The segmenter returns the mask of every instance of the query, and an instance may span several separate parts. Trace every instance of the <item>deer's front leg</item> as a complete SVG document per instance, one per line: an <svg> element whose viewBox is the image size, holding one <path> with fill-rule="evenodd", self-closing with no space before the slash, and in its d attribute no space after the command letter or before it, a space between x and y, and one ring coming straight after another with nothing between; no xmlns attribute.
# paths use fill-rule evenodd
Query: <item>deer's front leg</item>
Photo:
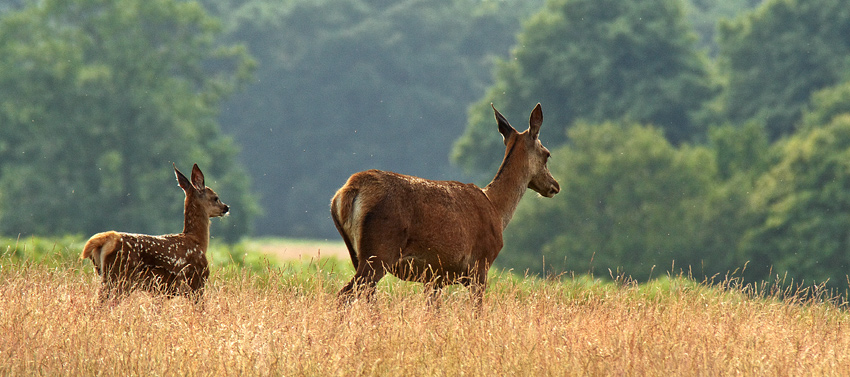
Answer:
<svg viewBox="0 0 850 377"><path fill-rule="evenodd" d="M476 266L471 272L470 277L462 280L462 283L469 288L474 309L475 307L476 314L480 314L483 304L483 298L487 283L487 272L488 268L481 268Z"/></svg>
<svg viewBox="0 0 850 377"><path fill-rule="evenodd" d="M439 310L441 305L442 297L442 293L444 289L448 282L448 280L442 276L436 275L433 280L425 282L424 292L426 296L426 302L429 307L433 307L434 309Z"/></svg>

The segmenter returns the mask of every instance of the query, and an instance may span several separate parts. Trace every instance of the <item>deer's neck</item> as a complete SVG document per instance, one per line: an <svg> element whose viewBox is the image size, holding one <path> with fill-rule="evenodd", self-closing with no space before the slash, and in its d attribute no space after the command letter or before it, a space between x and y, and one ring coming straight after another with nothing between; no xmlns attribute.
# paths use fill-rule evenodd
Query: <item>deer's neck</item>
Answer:
<svg viewBox="0 0 850 377"><path fill-rule="evenodd" d="M204 212L201 208L191 205L191 203L186 203L184 207L184 225L183 234L194 241L198 243L202 250L206 251L208 246L210 233L209 234L210 221L209 217Z"/></svg>
<svg viewBox="0 0 850 377"><path fill-rule="evenodd" d="M483 190L501 218L502 230L506 228L512 217L521 199L525 192L530 180L528 172L527 159L523 158L524 154L519 151L520 147L516 143L512 143L507 150L502 163L495 177Z"/></svg>

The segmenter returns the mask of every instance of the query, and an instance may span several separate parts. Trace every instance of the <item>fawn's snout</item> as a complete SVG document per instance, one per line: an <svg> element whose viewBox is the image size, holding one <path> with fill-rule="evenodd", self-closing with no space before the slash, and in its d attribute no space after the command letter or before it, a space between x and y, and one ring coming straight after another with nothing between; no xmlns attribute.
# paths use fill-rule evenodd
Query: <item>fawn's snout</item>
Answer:
<svg viewBox="0 0 850 377"><path fill-rule="evenodd" d="M216 198L215 202L209 204L207 211L210 217L221 217L229 215L229 206L225 204Z"/></svg>
<svg viewBox="0 0 850 377"><path fill-rule="evenodd" d="M206 212L209 217L221 217L229 214L229 206L222 202L217 194L211 189L207 187L203 192L201 192L194 197L203 204L202 205L206 207Z"/></svg>

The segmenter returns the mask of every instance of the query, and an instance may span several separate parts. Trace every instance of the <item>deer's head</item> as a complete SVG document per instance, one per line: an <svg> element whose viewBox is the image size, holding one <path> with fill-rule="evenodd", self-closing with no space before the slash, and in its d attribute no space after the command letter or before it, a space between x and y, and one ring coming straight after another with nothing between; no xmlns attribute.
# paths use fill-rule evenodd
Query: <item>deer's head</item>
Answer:
<svg viewBox="0 0 850 377"><path fill-rule="evenodd" d="M194 164L191 175L191 181L188 179L174 166L175 173L180 187L182 188L186 195L186 209L192 208L199 209L209 217L218 217L228 214L229 208L226 204L222 203L218 195L211 189L205 186L204 176L197 164Z"/></svg>
<svg viewBox="0 0 850 377"><path fill-rule="evenodd" d="M498 125L499 131L502 135L509 153L515 153L526 156L529 179L528 187L544 197L552 197L560 191L560 186L550 173L547 164L550 154L549 150L543 146L538 137L543 118L541 106L539 102L532 111L529 120L529 128L521 133L515 130L501 113L492 105Z"/></svg>

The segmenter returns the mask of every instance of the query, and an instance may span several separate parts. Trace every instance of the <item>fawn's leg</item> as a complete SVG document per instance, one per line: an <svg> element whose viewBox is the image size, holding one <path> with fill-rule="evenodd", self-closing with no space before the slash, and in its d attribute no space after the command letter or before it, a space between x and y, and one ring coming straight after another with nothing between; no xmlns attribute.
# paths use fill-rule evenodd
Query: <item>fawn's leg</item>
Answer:
<svg viewBox="0 0 850 377"><path fill-rule="evenodd" d="M113 305L121 301L131 290L131 285L129 284L127 279L121 279L108 276L104 276L98 295L100 304L105 304L109 303Z"/></svg>
<svg viewBox="0 0 850 377"><path fill-rule="evenodd" d="M203 312L205 309L205 297L204 295L205 289L203 284L198 287L188 292L187 296L193 303L196 309L197 310Z"/></svg>
<svg viewBox="0 0 850 377"><path fill-rule="evenodd" d="M108 301L112 300L116 295L116 287L110 283L106 282L102 282L101 286L99 287L98 296L98 300L101 305L105 304Z"/></svg>

